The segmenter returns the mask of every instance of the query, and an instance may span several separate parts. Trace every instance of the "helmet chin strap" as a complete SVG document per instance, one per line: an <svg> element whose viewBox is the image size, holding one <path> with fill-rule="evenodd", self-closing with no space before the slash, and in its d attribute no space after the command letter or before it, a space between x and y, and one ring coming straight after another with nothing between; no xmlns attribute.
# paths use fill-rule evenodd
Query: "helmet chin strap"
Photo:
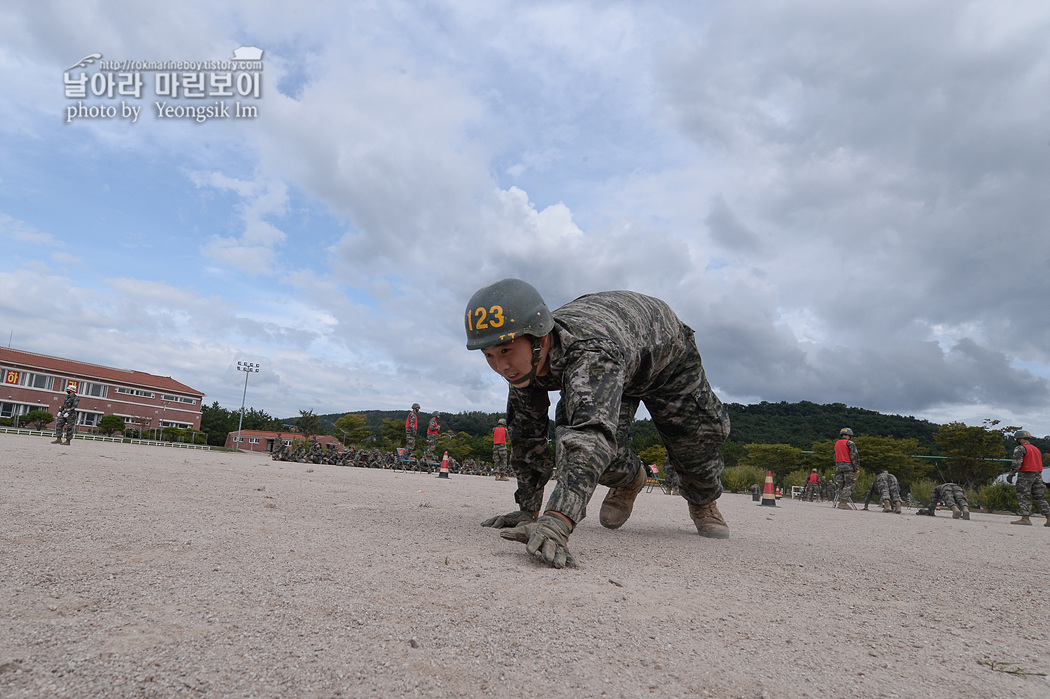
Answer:
<svg viewBox="0 0 1050 699"><path fill-rule="evenodd" d="M512 387L517 387L521 384L527 384L536 378L537 373L541 359L542 339L535 336L530 336L532 339L533 351L531 369L529 374L515 382L507 381Z"/></svg>

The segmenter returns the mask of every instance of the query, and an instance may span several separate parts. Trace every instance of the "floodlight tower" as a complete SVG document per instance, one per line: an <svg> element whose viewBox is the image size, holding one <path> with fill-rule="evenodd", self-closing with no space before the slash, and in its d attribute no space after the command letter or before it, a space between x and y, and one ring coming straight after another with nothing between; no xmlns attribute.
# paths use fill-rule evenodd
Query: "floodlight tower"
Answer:
<svg viewBox="0 0 1050 699"><path fill-rule="evenodd" d="M244 390L242 394L242 405L240 413L236 443L235 449L240 450L241 432L243 421L245 402L249 373L259 373L261 364L239 361L237 363L237 370L245 372L245 379Z"/></svg>

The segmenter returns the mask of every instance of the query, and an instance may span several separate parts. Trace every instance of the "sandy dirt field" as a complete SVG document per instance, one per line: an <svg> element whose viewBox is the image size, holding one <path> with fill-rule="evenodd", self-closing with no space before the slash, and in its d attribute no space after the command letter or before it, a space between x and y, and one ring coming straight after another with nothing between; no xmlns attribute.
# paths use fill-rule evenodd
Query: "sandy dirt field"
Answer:
<svg viewBox="0 0 1050 699"><path fill-rule="evenodd" d="M733 533L727 542L698 537L681 498L656 491L641 494L630 522L613 532L597 524L600 490L569 544L581 569L552 570L478 522L513 508L514 483L456 474L446 480L423 474L274 462L265 456L78 441L67 448L42 437L0 434L0 697L873 697L1050 697L1049 528L1010 526L1008 517L975 513L970 520L832 509L829 505L781 500L777 508L759 506L747 495L724 495L719 502Z"/></svg>

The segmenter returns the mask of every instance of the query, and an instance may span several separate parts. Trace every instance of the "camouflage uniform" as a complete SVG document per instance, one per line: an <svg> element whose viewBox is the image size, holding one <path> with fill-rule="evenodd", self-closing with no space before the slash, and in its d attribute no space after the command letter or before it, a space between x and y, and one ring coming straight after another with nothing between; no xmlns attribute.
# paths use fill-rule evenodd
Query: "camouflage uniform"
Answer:
<svg viewBox="0 0 1050 699"><path fill-rule="evenodd" d="M902 501L900 496L898 479L893 475L884 470L876 476L865 498L865 508L877 493L880 502L884 502L889 501L893 507L897 507Z"/></svg>
<svg viewBox="0 0 1050 699"><path fill-rule="evenodd" d="M680 493L688 502L700 505L714 502L722 492L720 477L724 465L720 449L730 430L727 412L708 384L692 332L663 301L630 291L611 291L581 297L554 311L547 375L535 377L525 389L510 387L507 412L511 443L511 461L518 483L515 499L523 511L540 511L545 484L550 480L555 464L547 448L549 391L561 391L555 414L557 483L544 509L560 512L577 524L586 516L586 507L598 483L612 488L631 486L643 465L630 448L629 430L640 402L644 401L680 480Z"/></svg>
<svg viewBox="0 0 1050 699"><path fill-rule="evenodd" d="M413 410L408 413L406 420L406 433L405 458L412 458L418 433L418 410Z"/></svg>
<svg viewBox="0 0 1050 699"><path fill-rule="evenodd" d="M945 483L935 487L931 495L931 501L928 509L931 513L935 511L938 501L941 501L945 507L952 508L956 507L960 509L969 507L966 495L963 488L953 483Z"/></svg>
<svg viewBox="0 0 1050 699"><path fill-rule="evenodd" d="M842 501L852 496L853 488L856 482L857 473L860 469L859 462L859 454L855 443L851 440L847 440L847 446L851 461L837 461L834 477L834 481L836 488L836 494L839 500Z"/></svg>
<svg viewBox="0 0 1050 699"><path fill-rule="evenodd" d="M71 441L74 435L77 418L77 413L76 409L79 404L79 396L74 392L69 392L63 403L59 409L56 419L56 432L55 436L56 440L61 439L64 430L66 440Z"/></svg>
<svg viewBox="0 0 1050 699"><path fill-rule="evenodd" d="M1019 444L1012 453L1012 469L1016 473L1015 488L1020 516L1029 516L1032 512L1033 504L1037 505L1040 515L1050 515L1050 507L1045 498L1046 486L1042 479L1042 471L1034 472L1019 471L1023 463L1025 452L1025 447Z"/></svg>
<svg viewBox="0 0 1050 699"><path fill-rule="evenodd" d="M427 444L425 455L425 459L429 462L434 462L436 459L436 451L440 428L437 415L432 417L428 425Z"/></svg>
<svg viewBox="0 0 1050 699"><path fill-rule="evenodd" d="M508 447L505 441L501 444L495 442L498 430L504 429L502 425L498 425L493 432L494 443L493 444L493 464L496 476L498 480L508 480L507 476L508 466Z"/></svg>

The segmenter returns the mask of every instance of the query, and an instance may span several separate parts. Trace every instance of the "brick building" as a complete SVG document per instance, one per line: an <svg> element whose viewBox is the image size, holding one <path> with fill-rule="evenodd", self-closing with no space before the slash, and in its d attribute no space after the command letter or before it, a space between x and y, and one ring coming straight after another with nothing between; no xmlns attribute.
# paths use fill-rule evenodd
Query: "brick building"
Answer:
<svg viewBox="0 0 1050 699"><path fill-rule="evenodd" d="M89 431L105 415L115 415L123 418L129 427L137 426L144 430L171 427L200 430L203 393L170 378L127 369L120 369L0 347L0 417L13 418L35 410L45 410L54 415L65 399L66 389L71 385L76 387L79 398L77 432Z"/></svg>
<svg viewBox="0 0 1050 699"><path fill-rule="evenodd" d="M228 433L225 444L226 448L234 448L237 444L239 449L244 451L267 452L272 453L279 433L272 431L250 430L245 429L240 432L241 439L239 445L236 440L238 435L236 431ZM311 439L320 443L327 448L341 451L344 447L335 437L327 435L316 435ZM291 431L280 432L283 442L290 443L296 440L304 440L303 436L297 432Z"/></svg>

